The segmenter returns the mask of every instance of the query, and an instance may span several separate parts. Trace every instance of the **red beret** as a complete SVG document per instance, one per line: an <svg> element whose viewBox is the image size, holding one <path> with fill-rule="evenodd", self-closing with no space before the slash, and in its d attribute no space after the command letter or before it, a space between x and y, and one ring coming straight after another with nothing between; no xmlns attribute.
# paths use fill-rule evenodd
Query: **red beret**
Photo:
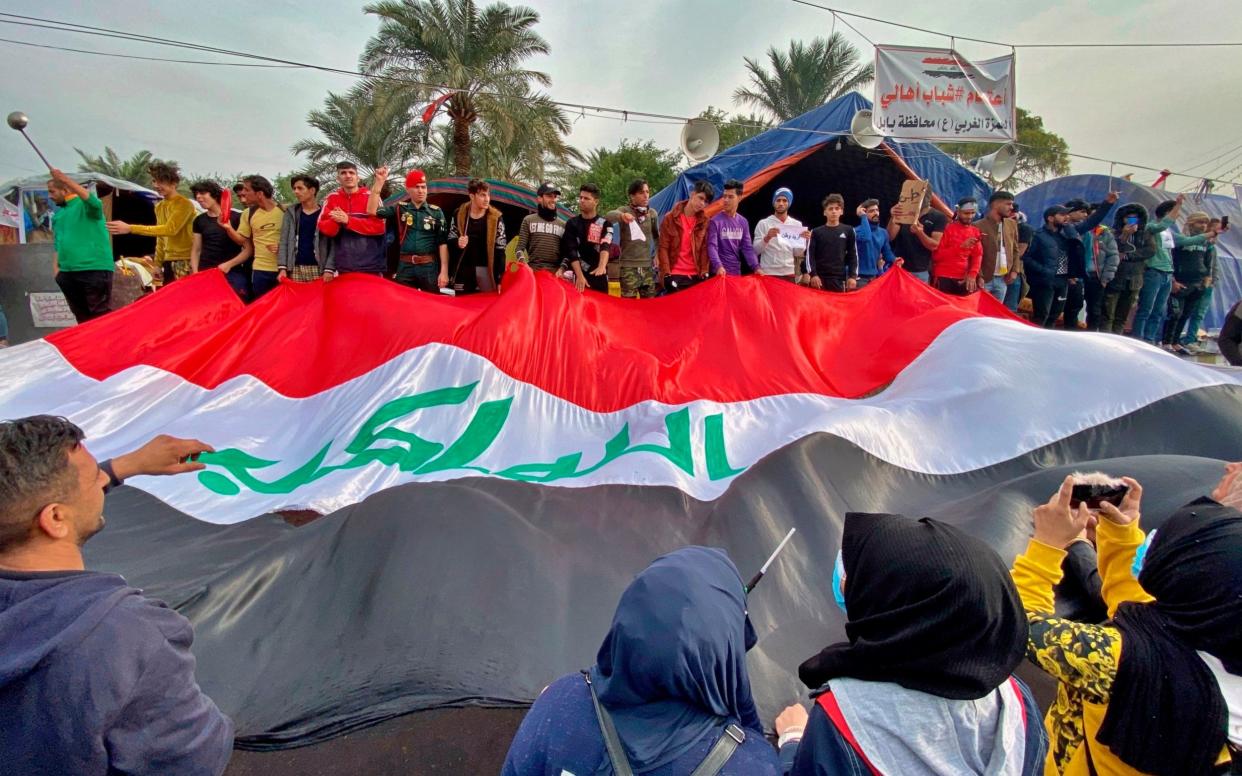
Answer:
<svg viewBox="0 0 1242 776"><path fill-rule="evenodd" d="M421 170L416 169L410 171L405 178L405 186L408 188L420 184L426 184L427 181L425 173Z"/></svg>

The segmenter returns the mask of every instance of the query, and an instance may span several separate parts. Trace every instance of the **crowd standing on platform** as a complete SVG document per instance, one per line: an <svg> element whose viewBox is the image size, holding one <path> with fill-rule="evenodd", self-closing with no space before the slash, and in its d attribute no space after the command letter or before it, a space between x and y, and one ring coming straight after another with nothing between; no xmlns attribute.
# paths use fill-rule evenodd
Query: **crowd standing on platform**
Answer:
<svg viewBox="0 0 1242 776"><path fill-rule="evenodd" d="M589 181L577 189L577 214L565 222L557 209L563 192L546 182L536 190L536 210L523 219L515 236L516 260L565 278L580 291L609 293L609 266L614 264L621 298L642 298L674 293L715 277L760 274L832 293L857 291L898 266L943 293L961 296L984 292L1041 327L1122 333L1185 356L1198 351L1199 331L1212 298L1217 236L1229 227L1201 212L1188 213L1182 231L1175 229L1185 197L1163 201L1152 214L1135 202L1116 207L1116 192L1095 205L1079 198L1045 209L1040 225L1029 224L1009 192L996 191L984 205L970 197L957 202L950 217L936 208L929 188L917 216L908 225L893 217L881 225L882 202L872 197L856 206L857 227L842 223L847 205L839 193L823 197L824 224L804 225L789 214L795 192L782 186L771 197L772 214L751 226L737 208L746 195L744 182L727 180L718 199L714 185L699 180L688 198L663 215L650 209L647 181L632 181L626 206L600 213L600 189ZM245 176L233 189L241 209L226 208L223 189L213 181L196 181L189 187L202 212L176 191L181 177L175 165L160 162L149 169L160 196L154 226L104 220L98 198L57 170L48 187L59 208L53 220L58 255L57 280L79 322L109 310L111 258L107 235L134 234L156 238L154 261L167 282L209 269L221 270L244 301L255 301L286 279L296 282L329 281L345 273L380 275L424 292L463 294L499 291L509 241L500 212L491 205L488 182L471 178L466 201L450 215L428 200L428 182L422 170L411 170L404 178L405 196L389 206L381 200L390 172L379 167L368 189L351 162L337 164L337 188L319 204L320 181L305 174L291 179L296 203L286 208L276 202L272 183L260 175ZM1242 312L1235 305L1226 322L1220 350L1231 363L1241 363ZM397 271L389 273L387 247L392 238L398 245Z"/></svg>
<svg viewBox="0 0 1242 776"><path fill-rule="evenodd" d="M752 695L746 653L758 643L748 615L748 588L724 550L689 546L657 559L624 590L592 667L551 682L526 714L502 766L504 776L563 776L567 774L864 774L1151 774L1162 776L1239 773L1242 755L1242 463L1231 463L1213 492L1178 509L1155 530L1142 531L1142 485L1129 477L1110 482L1113 500L1075 502L1076 476L1068 476L1047 502L1032 509L1029 544L1008 569L990 546L941 521L886 514L847 513L831 578L832 595L845 620L846 640L829 645L796 667L810 694L810 710L795 698L772 722L777 739L770 743ZM234 726L196 684L190 622L112 574L85 570L81 546L102 529L105 494L129 477L196 471L208 443L160 436L135 451L101 463L89 454L80 429L63 418L37 416L0 422L0 691L0 756L18 773L167 773L219 776L230 759ZM1056 681L1056 698L1043 714L1031 691L1015 674L1025 659Z"/></svg>

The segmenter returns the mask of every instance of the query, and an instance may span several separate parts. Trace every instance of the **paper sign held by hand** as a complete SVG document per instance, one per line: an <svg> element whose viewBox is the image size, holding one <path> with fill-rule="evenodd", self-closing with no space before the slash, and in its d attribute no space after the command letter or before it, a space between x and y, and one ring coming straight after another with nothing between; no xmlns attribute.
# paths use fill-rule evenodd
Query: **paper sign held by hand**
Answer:
<svg viewBox="0 0 1242 776"><path fill-rule="evenodd" d="M907 225L913 224L919 214L923 200L929 186L926 181L912 179L904 182L898 203L891 209L890 216L896 223Z"/></svg>

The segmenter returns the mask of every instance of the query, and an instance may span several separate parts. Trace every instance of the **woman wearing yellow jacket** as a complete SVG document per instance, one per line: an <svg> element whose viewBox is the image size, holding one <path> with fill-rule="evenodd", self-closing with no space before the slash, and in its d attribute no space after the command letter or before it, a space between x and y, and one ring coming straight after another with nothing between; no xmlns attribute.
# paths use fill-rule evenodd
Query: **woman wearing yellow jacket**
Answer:
<svg viewBox="0 0 1242 776"><path fill-rule="evenodd" d="M1045 719L1050 741L1045 773L1077 776L1120 774L1186 775L1228 773L1231 751L1242 745L1242 513L1205 497L1180 509L1151 537L1137 579L1131 569L1145 537L1139 526L1142 489L1134 479L1124 479L1130 489L1119 508L1104 503L1096 531L1103 596L1112 620L1102 625L1083 624L1054 617L1053 587L1060 581L1064 548L1081 537L1092 515L1084 505L1073 511L1070 506L1073 478L1067 478L1055 496L1034 511L1035 533L1024 554L1015 559L1012 574L1027 613L1030 628L1028 657L1059 681L1056 698ZM1213 496L1233 505L1235 492L1242 492L1238 464L1232 464Z"/></svg>

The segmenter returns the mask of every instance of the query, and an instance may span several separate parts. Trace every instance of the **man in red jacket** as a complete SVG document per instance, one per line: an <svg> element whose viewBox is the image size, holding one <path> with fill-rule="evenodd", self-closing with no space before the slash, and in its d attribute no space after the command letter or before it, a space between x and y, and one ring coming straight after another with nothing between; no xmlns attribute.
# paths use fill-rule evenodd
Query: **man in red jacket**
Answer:
<svg viewBox="0 0 1242 776"><path fill-rule="evenodd" d="M335 274L356 272L382 276L387 268L385 249L385 224L382 218L368 214L369 190L360 186L356 165L350 161L336 164L339 189L328 196L323 205L318 225L319 231L334 240ZM324 282L332 280L333 273L325 269Z"/></svg>
<svg viewBox="0 0 1242 776"><path fill-rule="evenodd" d="M666 293L671 293L691 287L707 277L709 266L706 238L709 223L705 209L715 196L714 188L709 181L697 181L687 200L674 206L660 223L657 253L661 279Z"/></svg>
<svg viewBox="0 0 1242 776"><path fill-rule="evenodd" d="M932 272L935 287L942 292L962 296L974 293L977 289L977 277L981 268L982 256L981 232L973 224L978 208L977 201L972 197L966 197L959 201L952 221L947 224L939 244L932 257Z"/></svg>

